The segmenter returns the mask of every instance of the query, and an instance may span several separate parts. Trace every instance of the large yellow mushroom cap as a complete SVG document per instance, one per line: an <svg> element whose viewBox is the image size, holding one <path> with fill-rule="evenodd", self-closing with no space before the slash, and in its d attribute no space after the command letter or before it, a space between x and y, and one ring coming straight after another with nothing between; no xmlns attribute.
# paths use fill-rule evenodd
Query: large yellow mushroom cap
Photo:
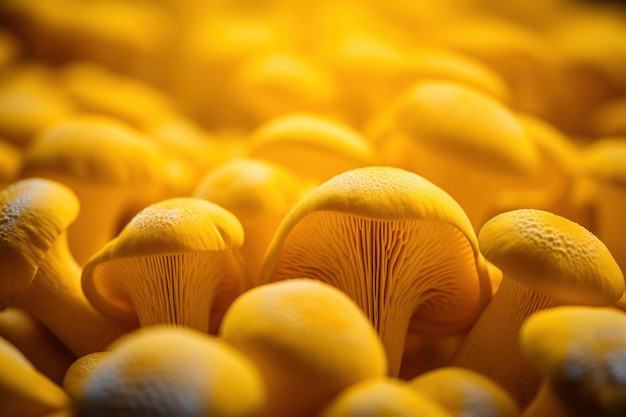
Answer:
<svg viewBox="0 0 626 417"><path fill-rule="evenodd" d="M410 321L412 331L430 333L458 332L471 325L492 294L471 224L460 206L444 191L418 175L398 168L373 166L347 171L330 179L306 195L287 215L278 229L266 255L261 282L276 281L299 276L316 279L329 283L344 291L358 303L385 341L393 371L397 372L407 327Z"/></svg>
<svg viewBox="0 0 626 417"><path fill-rule="evenodd" d="M2 267L2 279L0 279L0 307L4 306L16 295L28 287L47 253L57 239L77 217L79 210L79 202L74 192L64 185L52 180L33 178L14 182L0 191L0 263Z"/></svg>
<svg viewBox="0 0 626 417"><path fill-rule="evenodd" d="M594 235L582 226L565 218L546 211L531 209L519 209L497 215L487 222L480 231L478 238L482 253L508 277L518 280L525 285L565 303L589 305L608 305L618 300L624 292L624 278L622 272L606 246Z"/></svg>
<svg viewBox="0 0 626 417"><path fill-rule="evenodd" d="M157 326L139 329L120 338L109 347L110 353L88 377L83 384L77 409L77 416L92 417L112 417L116 416L137 417L151 415L190 417L209 416L238 417L250 417L260 415L263 409L265 400L264 388L257 369L249 359L224 341L190 329Z"/></svg>

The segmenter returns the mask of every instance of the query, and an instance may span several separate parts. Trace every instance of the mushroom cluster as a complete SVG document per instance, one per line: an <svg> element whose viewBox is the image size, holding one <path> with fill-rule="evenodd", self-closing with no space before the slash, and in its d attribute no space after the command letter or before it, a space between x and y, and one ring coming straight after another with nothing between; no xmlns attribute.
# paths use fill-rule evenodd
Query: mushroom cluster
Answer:
<svg viewBox="0 0 626 417"><path fill-rule="evenodd" d="M581 0L440 0L198 1L188 0L0 0L0 417L478 417L626 417L626 97L626 2Z"/></svg>

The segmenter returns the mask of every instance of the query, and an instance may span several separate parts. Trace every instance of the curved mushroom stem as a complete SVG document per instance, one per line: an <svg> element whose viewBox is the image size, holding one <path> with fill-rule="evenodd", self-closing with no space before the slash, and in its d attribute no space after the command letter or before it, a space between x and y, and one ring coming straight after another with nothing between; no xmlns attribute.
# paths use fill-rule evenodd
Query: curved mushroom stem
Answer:
<svg viewBox="0 0 626 417"><path fill-rule="evenodd" d="M80 213L76 219L68 228L68 241L72 254L78 265L84 265L89 258L93 255L119 232L123 209L127 203L120 195L124 193L117 187L94 186L88 188L83 186L80 190ZM64 181L71 187L70 179Z"/></svg>
<svg viewBox="0 0 626 417"><path fill-rule="evenodd" d="M26 290L14 298L13 306L23 309L32 315L46 326L79 358L89 353L103 350L113 341L130 330L129 327L111 321L96 311L86 299L81 289L80 268L70 253L67 243L67 235L64 231L56 240L41 263L31 284Z"/></svg>
<svg viewBox="0 0 626 417"><path fill-rule="evenodd" d="M551 297L545 296L515 281L504 276L500 288L469 332L452 360L452 365L467 368L481 373L491 378L509 391L522 407L529 403L535 394L540 382L540 376L533 372L531 365L527 362L522 353L519 338L519 329L526 318L536 311L559 306L561 303Z"/></svg>

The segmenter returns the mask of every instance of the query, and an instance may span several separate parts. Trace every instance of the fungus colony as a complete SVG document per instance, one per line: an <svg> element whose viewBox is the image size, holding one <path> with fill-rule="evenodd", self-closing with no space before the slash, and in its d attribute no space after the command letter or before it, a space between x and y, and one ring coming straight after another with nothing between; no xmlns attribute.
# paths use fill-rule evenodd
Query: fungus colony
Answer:
<svg viewBox="0 0 626 417"><path fill-rule="evenodd" d="M574 0L441 0L197 1L185 0L5 0L0 3L0 417L391 417L626 417L626 131L626 9L621 3Z"/></svg>

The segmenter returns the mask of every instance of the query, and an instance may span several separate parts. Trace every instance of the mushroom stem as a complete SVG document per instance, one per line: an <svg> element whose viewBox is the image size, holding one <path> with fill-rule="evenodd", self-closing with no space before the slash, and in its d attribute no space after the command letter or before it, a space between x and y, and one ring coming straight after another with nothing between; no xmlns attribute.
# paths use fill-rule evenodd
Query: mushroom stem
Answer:
<svg viewBox="0 0 626 417"><path fill-rule="evenodd" d="M68 228L68 241L73 257L79 265L84 265L89 259L94 254L121 230L122 215L128 203L121 197L124 193L119 186L94 186L82 188L80 197L81 213L94 213L94 216L79 215L76 219ZM70 177L61 181L73 189L80 189L78 185L74 185ZM117 216L113 213L121 213Z"/></svg>
<svg viewBox="0 0 626 417"><path fill-rule="evenodd" d="M534 312L563 305L553 298L543 295L505 276L498 291L469 332L452 360L452 366L464 367L481 373L489 377L509 391L521 406L528 404L535 394L541 380L524 358L519 341L519 330L524 320ZM512 305L526 306L523 310L508 308Z"/></svg>
<svg viewBox="0 0 626 417"><path fill-rule="evenodd" d="M127 332L129 328L111 321L100 314L89 304L82 291L80 277L81 271L69 250L67 243L67 235L64 231L56 240L41 263L31 284L27 289L13 299L13 306L27 311L46 326L76 355L80 357L93 352L102 350L115 339Z"/></svg>

